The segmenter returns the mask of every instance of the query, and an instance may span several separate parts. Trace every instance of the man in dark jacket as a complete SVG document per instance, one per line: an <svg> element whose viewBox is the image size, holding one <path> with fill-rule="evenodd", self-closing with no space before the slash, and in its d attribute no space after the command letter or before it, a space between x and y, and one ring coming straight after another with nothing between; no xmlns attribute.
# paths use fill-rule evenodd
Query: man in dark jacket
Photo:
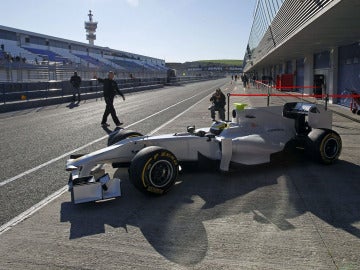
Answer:
<svg viewBox="0 0 360 270"><path fill-rule="evenodd" d="M78 76L77 72L74 72L74 75L70 78L70 82L73 88L73 101L77 100L76 99L76 93L78 96L78 102L80 102L80 90L81 78L82 77Z"/></svg>
<svg viewBox="0 0 360 270"><path fill-rule="evenodd" d="M212 101L212 106L209 108L211 112L211 117L214 122L215 120L215 111L218 111L219 113L219 117L223 122L225 119L225 110L226 100L225 96L222 92L220 88L218 88L215 93L214 93L210 99L211 103Z"/></svg>
<svg viewBox="0 0 360 270"><path fill-rule="evenodd" d="M115 95L118 94L122 97L125 102L125 97L121 91L119 89L118 85L114 79L114 72L110 71L108 74L108 78L104 79L98 78L95 76L93 77L99 81L97 82L103 83L103 95L105 100L106 106L101 123L102 127L106 127L110 126L107 122L107 117L111 114L113 120L116 126L120 126L124 123L121 123L116 114L116 112L113 103Z"/></svg>

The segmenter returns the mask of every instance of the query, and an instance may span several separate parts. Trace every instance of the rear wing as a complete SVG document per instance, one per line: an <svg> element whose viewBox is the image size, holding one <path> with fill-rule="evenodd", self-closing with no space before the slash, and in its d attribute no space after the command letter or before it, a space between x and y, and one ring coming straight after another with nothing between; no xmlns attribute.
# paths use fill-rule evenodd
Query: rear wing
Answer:
<svg viewBox="0 0 360 270"><path fill-rule="evenodd" d="M307 118L308 125L312 128L325 128L332 129L332 111L326 110L324 106L317 104L308 103L300 102L292 102L290 103L286 103L283 108L283 115L284 117L297 120Z"/></svg>

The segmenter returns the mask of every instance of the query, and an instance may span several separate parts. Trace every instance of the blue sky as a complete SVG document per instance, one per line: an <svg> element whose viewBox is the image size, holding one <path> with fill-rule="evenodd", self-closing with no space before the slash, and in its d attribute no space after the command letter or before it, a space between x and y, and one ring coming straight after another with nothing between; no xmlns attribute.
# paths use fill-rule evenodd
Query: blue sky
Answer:
<svg viewBox="0 0 360 270"><path fill-rule="evenodd" d="M167 62L179 62L214 59L243 59L251 28L256 0L71 0L18 0L16 1L2 1L1 8L0 25L87 43L85 35L84 22L88 20L87 12L91 9L94 15L93 20L98 22L96 45L102 46L163 59Z"/></svg>

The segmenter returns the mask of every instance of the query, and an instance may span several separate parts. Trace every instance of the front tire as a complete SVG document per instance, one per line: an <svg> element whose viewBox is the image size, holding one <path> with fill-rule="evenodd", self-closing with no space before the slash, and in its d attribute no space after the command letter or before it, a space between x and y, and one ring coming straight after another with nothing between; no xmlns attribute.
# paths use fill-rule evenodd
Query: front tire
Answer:
<svg viewBox="0 0 360 270"><path fill-rule="evenodd" d="M129 170L129 177L131 182L142 192L161 195L169 191L176 181L178 174L178 161L173 153L163 148L156 146L150 146L139 151L132 160Z"/></svg>
<svg viewBox="0 0 360 270"><path fill-rule="evenodd" d="M328 129L315 129L310 132L308 136L309 140L307 147L311 155L320 162L324 164L331 164L337 160L341 152L342 146L342 142L341 138L338 133L332 130Z"/></svg>

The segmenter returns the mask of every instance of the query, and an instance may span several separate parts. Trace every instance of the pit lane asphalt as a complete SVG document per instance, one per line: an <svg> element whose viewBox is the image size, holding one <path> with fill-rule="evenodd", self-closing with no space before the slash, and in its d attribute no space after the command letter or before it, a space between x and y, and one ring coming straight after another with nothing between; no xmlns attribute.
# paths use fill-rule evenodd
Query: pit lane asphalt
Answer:
<svg viewBox="0 0 360 270"><path fill-rule="evenodd" d="M184 172L174 189L166 196L155 198L142 195L129 184L125 170L113 170L114 174L121 178L123 197L104 203L77 205L71 204L69 193L64 194L19 224L0 235L0 269L274 269L356 269L360 267L360 219L359 146L360 124L334 114L334 129L339 132L343 140L343 151L339 161L331 166L324 166L302 159L291 157L277 159L269 164L254 166L237 166L228 174L220 174L215 171ZM103 101L91 101L71 109L61 106L1 115L1 129L6 141L1 148L2 166L1 179L7 179L101 137L107 133L98 126L103 109ZM211 94L216 86L220 86L227 91L242 92L244 88L238 83L229 84L228 79L128 95L126 103L116 99L118 113L126 123L134 123L164 108L197 94L194 98L136 125L130 128L146 134L172 119L203 98ZM64 169L66 157L38 171L0 187L0 202L3 223L66 184L67 175ZM184 130L187 125L209 126L208 97L156 133L178 132ZM264 106L267 100L242 98L238 101ZM85 152L100 148L105 144L105 139L88 147ZM273 99L272 104L280 101Z"/></svg>
<svg viewBox="0 0 360 270"><path fill-rule="evenodd" d="M99 126L104 108L104 102L100 100L83 103L76 107L63 105L46 107L38 109L2 114L0 119L2 143L0 152L2 167L0 174L1 183L10 180L20 174L65 154L105 136L115 128L110 115L108 121L113 129L104 130ZM115 105L119 116L125 127L131 125L131 129L146 134L169 120L214 91L215 87L223 86L226 80L218 80L183 86L169 87L158 90L126 95L127 101L123 102L121 98L115 99ZM64 170L64 164L69 155L33 173L28 174L1 187L0 192L0 204L3 209L0 220L0 224L4 223L60 188L66 184L67 174ZM79 151L83 153L91 152L106 146L106 138Z"/></svg>

